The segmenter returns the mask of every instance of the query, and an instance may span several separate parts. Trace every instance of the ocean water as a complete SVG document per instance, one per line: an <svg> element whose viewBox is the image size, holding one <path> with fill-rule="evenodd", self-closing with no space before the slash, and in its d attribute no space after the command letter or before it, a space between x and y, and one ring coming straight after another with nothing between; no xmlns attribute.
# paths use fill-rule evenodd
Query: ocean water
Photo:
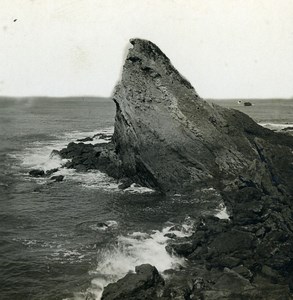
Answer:
<svg viewBox="0 0 293 300"><path fill-rule="evenodd" d="M164 235L170 231L179 236L186 236L192 234L192 223L204 214L213 214L221 218L228 217L220 197L212 187L201 191L192 199L176 195L172 197L165 197L142 187L132 187L124 191L119 190L117 181L98 171L79 173L61 167L64 161L49 155L53 149L60 149L70 142L102 132L110 136L113 130L115 107L111 100L99 98L45 99L9 99L1 98L0 103L0 276L1 281L0 299L100 299L104 286L122 277L137 265L144 263L150 263L156 266L160 272L172 268L177 268L186 263L183 258L168 254L165 249L168 238ZM241 107L234 101L219 101L225 106L238 108L248 113L259 122L281 129L278 124L292 125L293 101L256 101L252 107ZM48 179L28 177L28 171L34 168L50 169L60 167L58 173L66 176L63 182L53 182ZM93 143L105 141L97 139ZM179 223L180 227L171 228Z"/></svg>

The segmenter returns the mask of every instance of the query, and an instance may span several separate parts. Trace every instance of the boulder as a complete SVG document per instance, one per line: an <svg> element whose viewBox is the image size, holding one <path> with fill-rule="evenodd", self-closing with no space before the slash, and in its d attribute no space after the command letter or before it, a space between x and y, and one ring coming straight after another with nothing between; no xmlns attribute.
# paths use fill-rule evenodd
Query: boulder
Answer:
<svg viewBox="0 0 293 300"><path fill-rule="evenodd" d="M64 176L62 175L55 175L57 176L53 176L49 179L51 180L55 180L55 182L60 182L64 180Z"/></svg>
<svg viewBox="0 0 293 300"><path fill-rule="evenodd" d="M144 264L136 267L135 269L135 273L129 273L124 277L116 282L117 283L112 283L105 287L102 297L102 300L127 300L150 299L157 299L164 285L164 281L158 272L156 268L148 264Z"/></svg>
<svg viewBox="0 0 293 300"><path fill-rule="evenodd" d="M118 188L123 190L128 188L132 185L133 181L131 179L127 178L122 178L124 179L121 179L119 184L118 187Z"/></svg>
<svg viewBox="0 0 293 300"><path fill-rule="evenodd" d="M34 169L30 171L29 170L29 175L33 177L41 177L45 176L45 174L44 170L38 169Z"/></svg>
<svg viewBox="0 0 293 300"><path fill-rule="evenodd" d="M47 176L49 176L53 174L54 173L58 172L60 170L58 168L54 168L54 169L47 170L45 174Z"/></svg>
<svg viewBox="0 0 293 300"><path fill-rule="evenodd" d="M216 282L214 286L214 289L221 291L225 291L225 290L232 294L241 293L246 290L248 290L252 288L251 284L248 279L246 279L238 273L234 271L227 268L226 268L223 273L220 277Z"/></svg>
<svg viewBox="0 0 293 300"><path fill-rule="evenodd" d="M163 235L168 238L173 239L177 237L176 234L172 233L167 233Z"/></svg>

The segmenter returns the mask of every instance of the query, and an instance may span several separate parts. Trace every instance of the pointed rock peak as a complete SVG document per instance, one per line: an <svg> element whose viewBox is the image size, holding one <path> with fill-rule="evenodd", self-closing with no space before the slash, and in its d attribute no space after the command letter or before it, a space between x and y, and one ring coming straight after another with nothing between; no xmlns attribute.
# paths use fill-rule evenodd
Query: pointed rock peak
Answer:
<svg viewBox="0 0 293 300"><path fill-rule="evenodd" d="M161 51L159 47L150 41L142 39L136 38L134 39L130 39L130 43L134 46L129 50L124 67L124 70L133 70L133 68L144 71L144 73L147 72L154 78L160 78L164 77L165 79L169 78L173 82L175 79L189 89L193 89L193 88L189 81L180 74L172 64L169 58Z"/></svg>
<svg viewBox="0 0 293 300"><path fill-rule="evenodd" d="M164 59L165 60L170 61L168 57L161 51L159 47L150 41L142 39L136 38L134 39L130 39L130 43L134 46L132 47L134 48L130 49L130 53L139 53L150 58L156 58L160 57Z"/></svg>

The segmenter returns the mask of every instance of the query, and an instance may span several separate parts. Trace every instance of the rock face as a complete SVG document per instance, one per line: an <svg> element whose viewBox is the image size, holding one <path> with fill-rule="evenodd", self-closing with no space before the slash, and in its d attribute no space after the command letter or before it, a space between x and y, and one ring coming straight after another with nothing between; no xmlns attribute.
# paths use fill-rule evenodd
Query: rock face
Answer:
<svg viewBox="0 0 293 300"><path fill-rule="evenodd" d="M212 186L219 189L250 185L258 187L269 192L275 192L286 185L292 192L293 188L291 181L293 177L292 160L293 137L281 135L260 126L246 115L238 111L221 107L202 100L191 85L172 65L170 61L157 46L147 40L133 39L130 43L134 46L130 49L123 68L122 77L115 90L113 99L116 104L116 114L114 134L111 143L97 146L71 143L59 153L62 157L73 159L68 165L82 171L97 168L119 179L126 177L137 183L159 190L164 193L190 193L195 189Z"/></svg>
<svg viewBox="0 0 293 300"><path fill-rule="evenodd" d="M189 82L178 73L169 60L156 45L148 41L138 39L134 39L123 68L122 78L116 87L113 99L116 104L115 130L112 140L114 150L109 161L119 169L119 176L128 177L134 181L147 186L157 188L165 193L190 192L195 188L203 186L212 186L219 187L231 180L238 179L240 174L245 177L245 181L253 181L260 186L265 186L268 180L275 188L280 184L288 185L288 179L293 177L293 168L287 168L293 160L292 156L293 138L277 135L273 132L258 125L246 115L236 110L232 110L209 104L200 98ZM255 178L254 170L261 170L262 174Z"/></svg>

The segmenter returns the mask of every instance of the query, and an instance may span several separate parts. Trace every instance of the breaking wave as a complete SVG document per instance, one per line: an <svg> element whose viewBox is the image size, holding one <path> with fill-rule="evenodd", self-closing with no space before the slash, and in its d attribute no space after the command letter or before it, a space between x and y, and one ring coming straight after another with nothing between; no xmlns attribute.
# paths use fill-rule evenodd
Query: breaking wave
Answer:
<svg viewBox="0 0 293 300"><path fill-rule="evenodd" d="M87 292L75 294L74 300L93 298L97 300L101 299L102 294L105 286L112 282L116 281L124 276L129 272L134 272L135 266L148 263L156 267L161 274L166 270L171 269L177 269L186 264L185 258L167 252L166 248L167 244L170 239L166 234L173 234L179 237L185 237L190 236L193 232L193 222L188 216L181 226L174 226L174 224L169 224L161 230L155 230L149 233L141 232L133 232L126 235L122 235L118 236L115 244L105 249L100 249L98 252L98 260L96 269L90 272L94 277L89 288L85 291Z"/></svg>
<svg viewBox="0 0 293 300"><path fill-rule="evenodd" d="M77 172L73 169L69 169L62 166L69 160L63 159L58 155L51 155L53 150L60 150L68 145L68 143L73 141L76 142L89 138L92 140L82 142L86 144L94 144L111 142L110 141L114 131L113 127L103 129L99 130L82 132L76 131L68 132L58 136L54 140L37 141L32 143L31 145L20 152L8 154L11 157L17 160L22 171L20 174L23 175L23 169L27 174L30 169L40 169L46 171L54 169L60 169L53 174L66 176L66 180L74 181L79 184L84 188L97 189L102 189L106 191L117 191L121 192L118 187L119 183L114 179L103 173L97 170L90 170L86 172ZM122 192L137 194L142 193L152 193L155 191L148 188L133 184ZM35 180L37 183L44 184L49 178L34 178L26 177Z"/></svg>

